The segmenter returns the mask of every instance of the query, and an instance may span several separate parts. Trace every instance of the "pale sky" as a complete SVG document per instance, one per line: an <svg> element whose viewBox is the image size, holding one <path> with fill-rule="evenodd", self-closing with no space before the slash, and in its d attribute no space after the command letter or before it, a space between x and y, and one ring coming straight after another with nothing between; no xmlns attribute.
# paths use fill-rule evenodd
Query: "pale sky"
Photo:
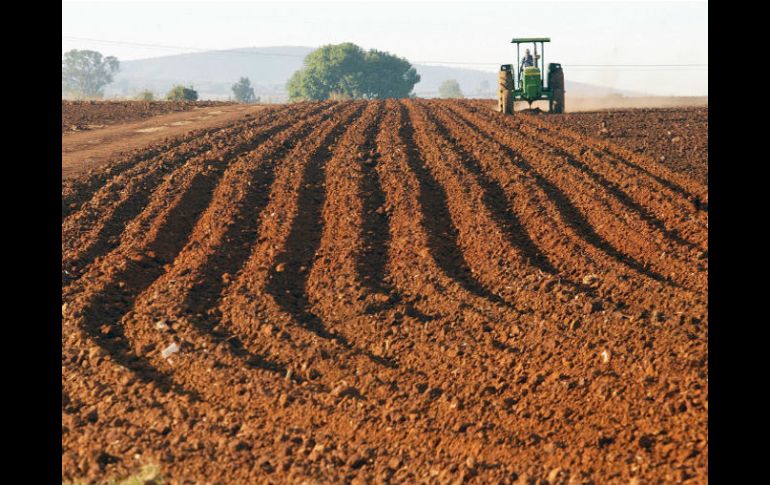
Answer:
<svg viewBox="0 0 770 485"><path fill-rule="evenodd" d="M96 50L124 61L200 50L289 45L317 47L325 44L349 41L364 47L388 51L418 63L444 64L497 72L500 64L515 63L515 48L510 42L512 37L535 36L550 37L552 42L546 45L545 60L563 63L566 79L660 95L708 95L708 2L688 2L619 1L611 2L508 1L504 2L329 2L325 1L305 2L192 2L188 1L146 2L136 1L62 2L62 52L75 48Z"/></svg>

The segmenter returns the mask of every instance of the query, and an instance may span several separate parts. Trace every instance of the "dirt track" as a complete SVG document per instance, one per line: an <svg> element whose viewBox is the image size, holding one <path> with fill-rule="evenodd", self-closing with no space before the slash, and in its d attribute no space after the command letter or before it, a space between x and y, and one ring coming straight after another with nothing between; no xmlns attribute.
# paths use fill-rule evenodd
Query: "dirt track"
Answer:
<svg viewBox="0 0 770 485"><path fill-rule="evenodd" d="M97 129L72 133L62 134L62 178L71 178L98 168L105 163L133 150L145 151L146 147L165 140L173 145L179 143L172 138L185 135L187 139L195 138L205 130L209 131L218 129L253 115L265 107L262 105L229 104L210 107L196 107L184 112L157 115L141 121L114 124Z"/></svg>
<svg viewBox="0 0 770 485"><path fill-rule="evenodd" d="M114 477L154 462L172 479L228 483L296 483L313 478L323 483L445 483L463 479L476 483L530 483L612 483L703 482L707 481L708 357L707 275L708 187L625 147L569 130L541 116L504 117L473 101L311 102L267 108L242 123L174 140L123 158L65 185L62 192L63 377L63 479ZM165 358L161 353L174 342L181 350Z"/></svg>
<svg viewBox="0 0 770 485"><path fill-rule="evenodd" d="M221 107L233 105L233 102L211 101L76 101L62 100L62 133L99 129L116 124L139 121L143 119L170 113L181 112L210 107Z"/></svg>

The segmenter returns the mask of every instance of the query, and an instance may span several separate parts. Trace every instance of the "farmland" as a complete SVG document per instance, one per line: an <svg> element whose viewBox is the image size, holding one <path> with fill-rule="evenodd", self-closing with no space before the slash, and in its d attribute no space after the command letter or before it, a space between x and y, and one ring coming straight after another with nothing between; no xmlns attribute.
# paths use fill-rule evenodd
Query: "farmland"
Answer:
<svg viewBox="0 0 770 485"><path fill-rule="evenodd" d="M661 164L677 172L684 173L705 185L708 181L708 107L703 107L691 108L643 109L606 111L591 113L573 113L565 115L554 121L560 126L577 131L587 136L601 138L652 158Z"/></svg>
<svg viewBox="0 0 770 485"><path fill-rule="evenodd" d="M708 258L707 109L617 113L501 116L484 101L389 100L303 103L269 107L224 127L202 128L117 157L101 167L62 182L62 476L64 480L121 476L153 463L174 480L231 483L344 483L498 482L603 483L706 481L708 462Z"/></svg>

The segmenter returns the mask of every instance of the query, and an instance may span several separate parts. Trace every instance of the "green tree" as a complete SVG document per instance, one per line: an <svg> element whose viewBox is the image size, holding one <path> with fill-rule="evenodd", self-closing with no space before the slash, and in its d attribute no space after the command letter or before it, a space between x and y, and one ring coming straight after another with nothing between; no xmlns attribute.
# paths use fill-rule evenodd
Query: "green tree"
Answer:
<svg viewBox="0 0 770 485"><path fill-rule="evenodd" d="M450 79L445 81L439 86L438 91L440 98L464 98L463 94L457 81L453 79Z"/></svg>
<svg viewBox="0 0 770 485"><path fill-rule="evenodd" d="M305 98L303 91L303 87L305 83L305 72L303 68L294 72L287 82L286 86L288 93L289 97L289 101L297 101L301 100Z"/></svg>
<svg viewBox="0 0 770 485"><path fill-rule="evenodd" d="M103 94L103 87L113 81L113 76L119 69L119 60L113 56L103 57L101 53L95 51L74 49L65 53L62 62L62 94L79 98L101 98Z"/></svg>
<svg viewBox="0 0 770 485"><path fill-rule="evenodd" d="M384 52L372 49L365 54L366 69L364 73L364 81L363 86L364 96L369 99L402 98L408 97L414 86L420 80L420 76L407 60Z"/></svg>
<svg viewBox="0 0 770 485"><path fill-rule="evenodd" d="M237 83L233 84L232 89L236 101L243 103L253 103L257 101L252 87L250 81L248 77L241 77Z"/></svg>
<svg viewBox="0 0 770 485"><path fill-rule="evenodd" d="M187 87L180 85L176 85L166 94L166 99L172 101L196 101L198 98L198 93L191 87Z"/></svg>
<svg viewBox="0 0 770 485"><path fill-rule="evenodd" d="M363 75L364 51L353 43L344 43L336 45L326 45L308 54L304 60L303 69L295 72L286 84L290 100L321 100L328 99L332 92L356 98L361 95L359 89Z"/></svg>
<svg viewBox="0 0 770 485"><path fill-rule="evenodd" d="M303 68L295 72L286 84L290 100L325 100L333 96L337 99L361 99L401 98L407 97L420 78L408 61L388 53L375 50L366 51L351 42L335 45L326 45L308 54L304 61Z"/></svg>

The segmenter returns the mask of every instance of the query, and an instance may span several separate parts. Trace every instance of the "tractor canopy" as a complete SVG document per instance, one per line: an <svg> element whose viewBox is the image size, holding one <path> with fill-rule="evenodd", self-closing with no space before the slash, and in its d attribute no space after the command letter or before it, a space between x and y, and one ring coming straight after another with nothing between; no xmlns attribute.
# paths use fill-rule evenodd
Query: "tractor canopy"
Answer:
<svg viewBox="0 0 770 485"><path fill-rule="evenodd" d="M512 38L514 39L510 42L513 43L518 44L522 43L543 42L550 42L550 38Z"/></svg>

